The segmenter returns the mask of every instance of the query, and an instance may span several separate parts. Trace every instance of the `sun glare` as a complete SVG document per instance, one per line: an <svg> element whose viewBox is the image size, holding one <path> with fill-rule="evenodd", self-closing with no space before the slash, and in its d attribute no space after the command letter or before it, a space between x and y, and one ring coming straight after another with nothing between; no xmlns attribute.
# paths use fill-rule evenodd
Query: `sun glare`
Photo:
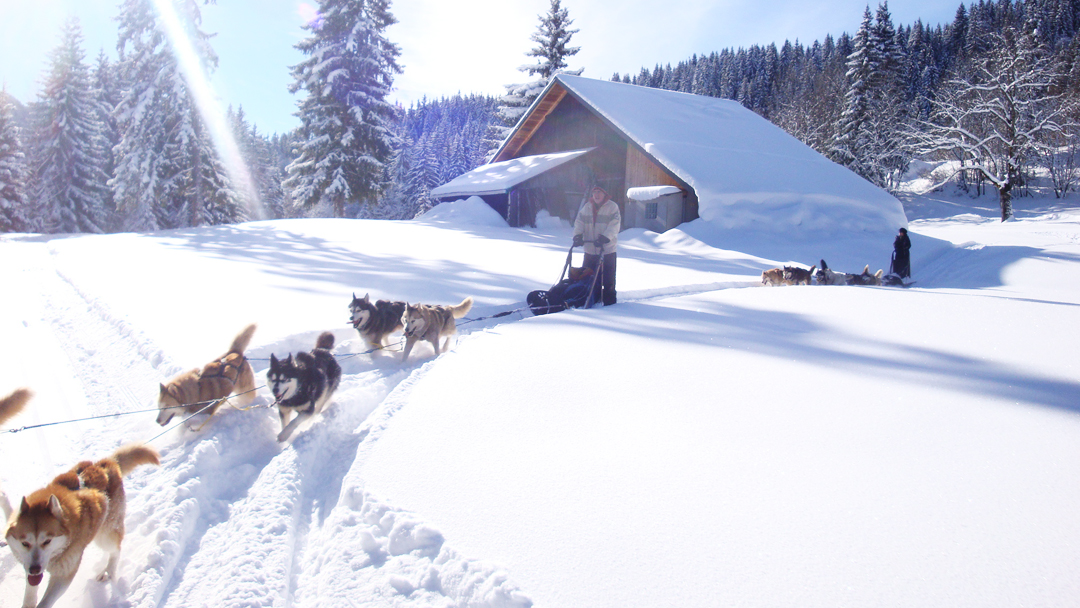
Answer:
<svg viewBox="0 0 1080 608"><path fill-rule="evenodd" d="M208 128L216 148L235 188L243 194L250 206L249 211L253 219L264 219L266 215L249 170L240 152L225 115L202 63L171 0L153 0L157 9L187 85L194 98L203 122Z"/></svg>

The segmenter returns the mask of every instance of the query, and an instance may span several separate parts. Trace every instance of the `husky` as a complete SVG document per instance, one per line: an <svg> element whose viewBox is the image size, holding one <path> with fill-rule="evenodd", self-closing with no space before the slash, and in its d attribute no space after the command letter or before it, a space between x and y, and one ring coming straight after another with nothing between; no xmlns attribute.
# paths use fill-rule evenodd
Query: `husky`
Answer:
<svg viewBox="0 0 1080 608"><path fill-rule="evenodd" d="M406 343L403 353L402 362L406 361L415 343L420 340L425 340L431 343L436 355L448 349L451 336L456 333L456 319L461 318L471 309L473 302L472 297L466 297L460 304L453 306L418 304L414 306L407 303L404 321ZM447 338L441 349L439 342L442 337Z"/></svg>
<svg viewBox="0 0 1080 608"><path fill-rule="evenodd" d="M819 285L849 285L849 277L853 276L846 273L835 272L828 267L824 259L820 260L821 265L820 269L816 272L815 277Z"/></svg>
<svg viewBox="0 0 1080 608"><path fill-rule="evenodd" d="M26 388L18 388L10 394L0 399L0 425L3 425L20 413L33 395L32 391ZM3 513L3 517L5 522L10 518L12 510L7 496L0 486L0 509Z"/></svg>
<svg viewBox="0 0 1080 608"><path fill-rule="evenodd" d="M773 268L762 272L762 284L768 286L784 285L784 270L781 268Z"/></svg>
<svg viewBox="0 0 1080 608"><path fill-rule="evenodd" d="M811 281L816 266L813 266L808 270L802 268L785 266L783 269L783 277L785 284L792 285L811 285Z"/></svg>
<svg viewBox="0 0 1080 608"><path fill-rule="evenodd" d="M9 520L5 536L11 551L26 570L27 580L23 602L24 608L47 608L53 606L71 583L79 567L84 551L92 540L108 553L108 561L98 580L102 582L115 580L121 545L124 536L125 496L122 478L137 466L145 464L160 465L158 452L144 445L134 444L119 448L114 454L95 463L84 461L57 477L48 485L24 497L18 510ZM49 571L50 579L40 603L37 596L45 571Z"/></svg>
<svg viewBox="0 0 1080 608"><path fill-rule="evenodd" d="M282 428L277 437L278 442L284 442L300 424L324 408L339 385L342 370L330 351L334 345L334 335L330 332L324 332L317 338L316 347L309 353L301 352L289 355L285 360L278 360L272 353L267 378L278 407Z"/></svg>
<svg viewBox="0 0 1080 608"><path fill-rule="evenodd" d="M374 303L371 302L368 293L362 299L356 297L354 292L350 307L352 325L369 346L375 349L384 348L386 339L390 334L404 329L402 318L405 312L406 303L398 301L379 300Z"/></svg>
<svg viewBox="0 0 1080 608"><path fill-rule="evenodd" d="M849 275L849 285L862 285L881 286L882 284L881 278L883 274L883 270L879 269L876 273L872 274L869 273L869 266L866 265L862 273L858 275Z"/></svg>
<svg viewBox="0 0 1080 608"><path fill-rule="evenodd" d="M201 370L196 368L183 373L159 387L159 393L157 422L164 427L181 410L189 415L202 411L212 417L220 405L232 394L236 394L236 405L242 407L251 403L255 398L254 371L244 355L256 328L256 324L251 324L235 337L228 351L218 359L206 364Z"/></svg>

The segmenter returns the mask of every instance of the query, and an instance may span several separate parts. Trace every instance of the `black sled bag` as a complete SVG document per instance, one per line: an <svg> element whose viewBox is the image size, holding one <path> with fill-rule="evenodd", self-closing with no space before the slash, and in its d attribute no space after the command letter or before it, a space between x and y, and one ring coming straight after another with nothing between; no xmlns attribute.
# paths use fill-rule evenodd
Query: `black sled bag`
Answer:
<svg viewBox="0 0 1080 608"><path fill-rule="evenodd" d="M584 279L572 280L568 278L562 280L548 290L539 290L531 292L527 295L526 301L535 316L572 308L588 307L592 302L588 302L590 289L594 279L590 276Z"/></svg>

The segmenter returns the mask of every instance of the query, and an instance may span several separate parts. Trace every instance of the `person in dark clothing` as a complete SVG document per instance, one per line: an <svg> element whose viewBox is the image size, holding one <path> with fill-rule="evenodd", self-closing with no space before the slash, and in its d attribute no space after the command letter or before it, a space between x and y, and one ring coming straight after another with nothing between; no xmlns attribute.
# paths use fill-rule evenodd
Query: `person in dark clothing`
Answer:
<svg viewBox="0 0 1080 608"><path fill-rule="evenodd" d="M894 249L892 269L892 273L902 278L906 278L910 277L910 256L909 254L911 243L905 228L900 228L898 235L894 241Z"/></svg>

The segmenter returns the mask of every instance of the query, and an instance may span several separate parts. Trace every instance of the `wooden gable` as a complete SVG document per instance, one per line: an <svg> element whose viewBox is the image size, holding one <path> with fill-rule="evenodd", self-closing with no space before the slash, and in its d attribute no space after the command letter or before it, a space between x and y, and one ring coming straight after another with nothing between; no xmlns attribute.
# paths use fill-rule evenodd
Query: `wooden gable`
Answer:
<svg viewBox="0 0 1080 608"><path fill-rule="evenodd" d="M567 94L565 87L555 81L513 134L509 141L499 150L497 156L493 158L491 162L498 162L518 157L521 149L532 137L549 115Z"/></svg>

